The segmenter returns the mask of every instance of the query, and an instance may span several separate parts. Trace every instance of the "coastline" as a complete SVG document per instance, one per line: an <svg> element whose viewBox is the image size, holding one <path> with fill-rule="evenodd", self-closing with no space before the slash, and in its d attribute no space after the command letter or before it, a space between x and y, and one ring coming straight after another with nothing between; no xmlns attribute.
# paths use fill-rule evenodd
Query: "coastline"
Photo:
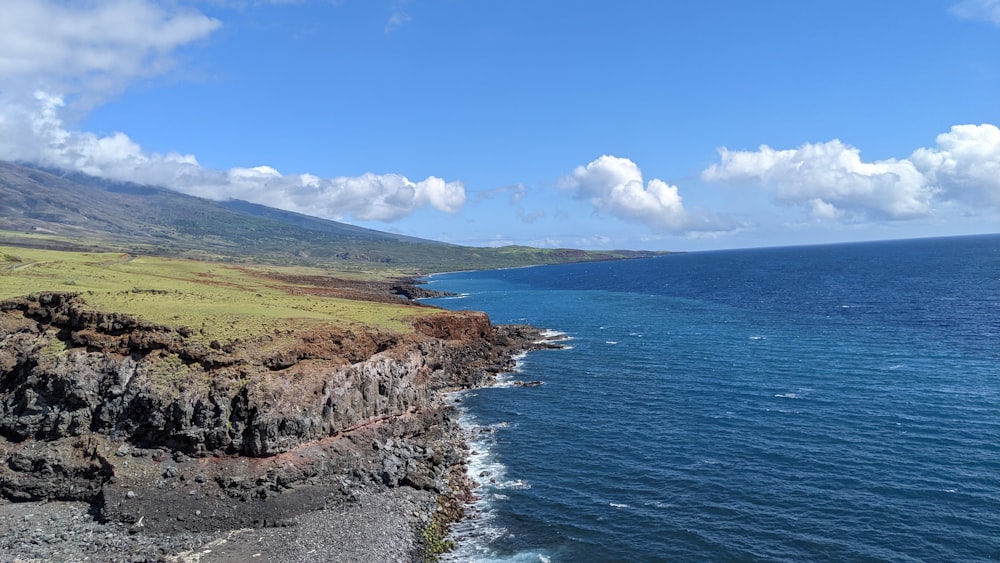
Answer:
<svg viewBox="0 0 1000 563"><path fill-rule="evenodd" d="M106 394L38 387L37 379L10 380L0 419L6 440L0 449L8 464L0 470L3 498L0 504L0 561L100 559L107 561L281 561L336 560L431 561L446 545L447 525L462 518L476 486L468 477L470 435L461 427L451 391L492 386L498 374L514 370L517 356L530 350L558 347L533 326L492 325L483 313L442 312L416 327L421 337L397 351L378 353L345 372L386 379L372 390L370 413L317 440L306 415L285 415L277 422L246 420L248 431L229 435L254 437L250 442L239 442L251 455L212 450L196 439L189 446L158 430L171 446L121 435L122 419L104 435L79 431L82 425L52 426L53 421L83 420L80 408L69 399L84 394L88 417L114 406ZM136 343L152 340L165 347L178 346L190 357L195 353L181 336L117 315L114 321L126 329L126 341L114 340L110 320L76 311L72 299L48 297L4 303L0 338L14 355L4 358L5 378L33 362L47 370L45 378L73 377L66 385L88 385L84 372L96 378L93 389L108 388L99 378L117 377L136 353ZM17 408L12 396L31 397L43 392L63 411L47 419ZM51 322L80 323L54 358L42 358L44 336L57 328ZM200 404L175 400L161 407L168 413L190 413ZM294 355L283 360L295 374L314 361ZM125 398L145 373L140 368L125 387ZM178 428L182 433L214 431L204 424ZM151 388L142 388L134 395L148 402ZM96 418L87 418L85 428L101 427ZM363 395L353 409L370 409ZM280 429L293 423L299 425L292 435ZM124 356L113 350L125 341Z"/></svg>

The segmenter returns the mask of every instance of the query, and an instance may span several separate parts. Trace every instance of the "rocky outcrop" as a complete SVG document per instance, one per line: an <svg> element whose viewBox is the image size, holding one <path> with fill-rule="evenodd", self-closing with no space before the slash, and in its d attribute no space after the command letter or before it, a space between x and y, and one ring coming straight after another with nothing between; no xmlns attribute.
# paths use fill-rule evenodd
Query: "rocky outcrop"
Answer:
<svg viewBox="0 0 1000 563"><path fill-rule="evenodd" d="M458 295L450 292L427 289L421 286L422 282L412 279L408 279L394 285L391 289L392 293L406 298L411 300L442 297L449 297Z"/></svg>
<svg viewBox="0 0 1000 563"><path fill-rule="evenodd" d="M237 526L329 501L331 497L350 498L352 487L405 486L439 492L447 491L449 475L462 460L461 440L444 392L482 385L497 373L513 368L512 353L537 345L538 333L529 327L496 327L482 313L438 312L417 320L414 334L403 335L370 329L328 329L264 336L248 342L208 342L192 329L159 326L131 316L93 311L77 294L42 294L0 302L0 495L11 500L85 500L99 506L106 517L158 529ZM231 509L232 498L256 505ZM302 492L319 486L325 494Z"/></svg>

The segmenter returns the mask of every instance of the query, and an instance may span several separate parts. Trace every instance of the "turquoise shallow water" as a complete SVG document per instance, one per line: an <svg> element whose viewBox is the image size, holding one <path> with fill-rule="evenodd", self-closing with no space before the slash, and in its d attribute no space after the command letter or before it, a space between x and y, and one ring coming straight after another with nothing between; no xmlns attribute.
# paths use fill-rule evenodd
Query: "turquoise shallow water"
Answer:
<svg viewBox="0 0 1000 563"><path fill-rule="evenodd" d="M501 387L466 393L462 398L466 424L479 430L472 472L482 484L476 516L455 530L461 545L453 560L598 561L755 560L1000 560L1000 236L991 236L669 255L656 259L441 275L430 278L430 288L463 293L463 298L431 300L441 307L486 310L496 322L524 322L568 334L568 350L529 353L513 378L545 381L541 388Z"/></svg>

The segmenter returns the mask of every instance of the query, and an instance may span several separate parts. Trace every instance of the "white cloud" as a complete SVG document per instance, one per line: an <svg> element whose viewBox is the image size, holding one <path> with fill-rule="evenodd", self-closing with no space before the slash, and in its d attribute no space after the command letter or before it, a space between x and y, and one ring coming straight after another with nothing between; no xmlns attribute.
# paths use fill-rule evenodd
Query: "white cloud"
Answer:
<svg viewBox="0 0 1000 563"><path fill-rule="evenodd" d="M609 213L621 219L641 221L659 229L673 231L683 230L687 220L681 197L676 186L672 186L658 179L653 179L644 186L641 170L630 159L604 155L584 166L579 166L561 182L563 187L573 189L578 198L588 199L598 211Z"/></svg>
<svg viewBox="0 0 1000 563"><path fill-rule="evenodd" d="M406 13L401 10L395 10L390 16L384 28L384 33L389 33L411 21L411 17Z"/></svg>
<svg viewBox="0 0 1000 563"><path fill-rule="evenodd" d="M171 53L178 47L206 37L222 23L193 10L176 9L169 13L155 3L145 0L115 0L104 2L63 2L52 0L0 0L0 75L5 97L17 91L26 95L38 89L49 91L72 92L88 105L117 92L135 78L160 74L172 65Z"/></svg>
<svg viewBox="0 0 1000 563"><path fill-rule="evenodd" d="M465 197L464 186L458 182L448 182L433 176L417 183L397 174L379 175L368 173L358 177L341 177L325 179L310 175L282 175L270 167L230 169L227 175L227 181L208 186L216 198L242 198L275 207L333 219L343 219L347 214L356 219L375 221L392 221L408 215L426 205L451 213L457 212L463 206ZM203 191L206 186L201 186L197 191Z"/></svg>
<svg viewBox="0 0 1000 563"><path fill-rule="evenodd" d="M832 204L819 198L816 198L808 201L808 204L811 209L812 215L820 219L840 219L845 213Z"/></svg>
<svg viewBox="0 0 1000 563"><path fill-rule="evenodd" d="M933 215L936 205L945 201L967 206L973 210L985 206L1000 209L1000 129L991 124L953 126L949 132L938 135L935 148L918 148L908 158L864 162L859 150L837 140L816 144L807 143L796 149L779 150L763 145L756 151L731 151L725 148L719 150L721 162L714 164L702 172L703 180L738 185L754 185L772 190L777 201L806 208L815 218L854 222L875 219L911 219Z"/></svg>
<svg viewBox="0 0 1000 563"><path fill-rule="evenodd" d="M454 214L465 204L465 188L461 182L449 182L433 176L417 182L396 174L367 174L357 177L321 178L311 174L282 174L271 167L235 168L225 171L203 169L193 155L149 153L123 132L103 136L72 130L65 125L65 115L74 111L64 101L72 98L85 107L121 90L133 79L163 72L171 65L171 53L181 46L208 36L220 23L193 10L175 9L170 12L149 0L119 0L108 2L73 2L0 0L0 125L0 159L28 161L111 179L163 186L194 195L218 200L236 198L326 218L393 221L426 206Z"/></svg>
<svg viewBox="0 0 1000 563"><path fill-rule="evenodd" d="M918 169L943 190L943 197L977 206L985 205L1000 208L1000 128L991 124L975 125L955 125L949 132L938 135L935 148L921 148L915 151L910 158Z"/></svg>
<svg viewBox="0 0 1000 563"><path fill-rule="evenodd" d="M931 210L931 202L937 190L910 161L892 159L870 162L862 162L859 150L836 140L824 143L806 143L796 149L776 150L763 144L757 151L731 151L725 148L719 150L721 161L702 172L705 181L735 184L754 184L772 188L778 202L808 207L817 218L855 220L871 218L908 219L927 215Z"/></svg>
<svg viewBox="0 0 1000 563"><path fill-rule="evenodd" d="M571 174L560 181L562 187L574 190L576 197L589 200L597 211L608 213L624 221L639 221L659 231L678 233L696 230L726 230L719 220L703 216L692 216L685 208L677 187L655 178L644 184L642 173L638 166L629 159L604 155L584 166L578 166Z"/></svg>
<svg viewBox="0 0 1000 563"><path fill-rule="evenodd" d="M279 208L332 219L342 219L349 216L359 220L390 221L406 216L427 205L449 213L456 213L465 203L465 188L461 182L449 182L433 176L416 182L397 174L366 174L356 177L321 178L311 174L282 174L272 167L233 168L223 172L202 168L193 155L147 153L123 132L101 137L87 132L73 132L64 128L57 112L63 103L59 97L38 93L38 111L23 113L28 122L0 121L0 159L25 160L111 179L163 186L194 195L218 200L241 199ZM13 130L21 131L23 136L11 137L5 132Z"/></svg>
<svg viewBox="0 0 1000 563"><path fill-rule="evenodd" d="M990 22L996 25L1000 26L1000 0L963 0L951 8L952 13L961 18L965 19L980 20Z"/></svg>

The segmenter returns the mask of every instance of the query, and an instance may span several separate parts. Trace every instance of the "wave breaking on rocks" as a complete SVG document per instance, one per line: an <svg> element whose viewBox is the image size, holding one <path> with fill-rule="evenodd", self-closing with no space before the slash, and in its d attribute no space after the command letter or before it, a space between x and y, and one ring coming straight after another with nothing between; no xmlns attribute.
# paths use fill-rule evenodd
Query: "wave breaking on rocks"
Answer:
<svg viewBox="0 0 1000 563"><path fill-rule="evenodd" d="M224 343L204 340L194 329L155 325L132 316L94 311L79 294L45 293L0 302L0 527L3 552L24 558L128 560L306 560L420 560L441 550L442 524L460 517L470 489L465 470L467 446L448 392L491 384L497 375L512 370L516 353L553 346L532 326L494 326L483 312L432 312L414 322L414 333L400 334L369 328L318 327ZM42 525L31 524L28 514L45 514Z"/></svg>

